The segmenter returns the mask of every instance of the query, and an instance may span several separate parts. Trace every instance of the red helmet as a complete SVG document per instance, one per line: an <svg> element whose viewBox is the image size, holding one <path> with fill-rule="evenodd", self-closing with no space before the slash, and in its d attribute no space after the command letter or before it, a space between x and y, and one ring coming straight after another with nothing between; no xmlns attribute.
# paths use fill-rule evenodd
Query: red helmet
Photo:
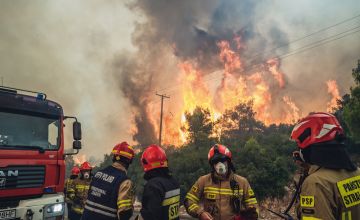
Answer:
<svg viewBox="0 0 360 220"><path fill-rule="evenodd" d="M71 175L79 175L80 173L80 169L78 168L80 167L74 166L71 171Z"/></svg>
<svg viewBox="0 0 360 220"><path fill-rule="evenodd" d="M146 148L142 155L141 159L141 163L144 170L146 172L156 168L167 167L168 167L168 164L166 155L164 150L160 147L156 145L150 145L150 146Z"/></svg>
<svg viewBox="0 0 360 220"><path fill-rule="evenodd" d="M131 146L126 142L122 142L122 143L115 145L115 146L112 151L112 154L117 158L115 159L120 160L120 156L126 157L127 158L131 160L133 159L135 154L132 146Z"/></svg>
<svg viewBox="0 0 360 220"><path fill-rule="evenodd" d="M92 170L92 168L89 162L83 162L80 167L80 171L85 171Z"/></svg>
<svg viewBox="0 0 360 220"><path fill-rule="evenodd" d="M323 142L334 140L338 134L344 135L344 131L338 121L334 115L327 113L320 112L314 113L309 115L298 122L298 124L294 127L291 135L291 139L296 141L298 145L301 149L307 148L310 145Z"/></svg>
<svg viewBox="0 0 360 220"><path fill-rule="evenodd" d="M231 163L232 155L230 151L226 146L218 144L215 144L214 146L210 148L208 155L208 160L210 164L214 164L216 160L222 160L226 159L230 161Z"/></svg>

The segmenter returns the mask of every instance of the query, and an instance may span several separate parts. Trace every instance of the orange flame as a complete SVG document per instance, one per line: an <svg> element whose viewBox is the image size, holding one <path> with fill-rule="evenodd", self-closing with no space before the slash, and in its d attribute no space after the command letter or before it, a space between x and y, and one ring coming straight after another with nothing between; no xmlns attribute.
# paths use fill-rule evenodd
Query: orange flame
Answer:
<svg viewBox="0 0 360 220"><path fill-rule="evenodd" d="M80 165L86 161L86 155L74 155L73 157L75 164L76 165Z"/></svg>
<svg viewBox="0 0 360 220"><path fill-rule="evenodd" d="M296 105L291 99L289 96L285 96L284 95L283 100L287 106L288 104L289 109L287 109L285 118L283 122L283 123L287 123L289 124L294 123L301 117L300 115L300 111L298 107Z"/></svg>
<svg viewBox="0 0 360 220"><path fill-rule="evenodd" d="M180 72L178 80L181 84L180 100L176 100L176 106L174 103L170 114L164 116L164 143L179 146L185 142L187 137L185 126L185 112L192 113L197 106L208 109L214 122L220 118L226 109L232 109L240 103L244 103L249 101L253 101L253 108L256 113L256 119L261 121L268 125L273 123L277 124L284 123L295 123L301 116L299 109L289 96L273 96L271 89L272 81L275 81L279 88L283 89L286 85L284 74L280 71L279 60L275 59L270 59L256 72L249 74L244 73L243 64L239 52L232 49L229 42L224 40L217 43L219 50L219 59L223 65L223 69L214 73L222 74L222 80L214 86L206 83L204 71L198 68L196 62L187 61L179 63L178 67ZM235 37L234 41L236 49L239 50L243 48L240 37ZM156 113L156 118L158 113L155 107L149 107L148 112ZM272 78L267 77L268 74L272 75ZM283 103L280 107L276 104ZM274 110L275 104L277 110Z"/></svg>
<svg viewBox="0 0 360 220"><path fill-rule="evenodd" d="M269 70L273 76L277 81L279 85L280 88L284 88L285 84L284 74L283 73L279 71L279 60L277 59L271 59L267 61L268 66Z"/></svg>
<svg viewBox="0 0 360 220"><path fill-rule="evenodd" d="M327 104L327 110L328 112L332 112L334 108L336 108L338 106L337 101L341 99L341 97L338 88L337 82L334 80L329 80L326 82L328 89L328 93L331 94L332 98Z"/></svg>

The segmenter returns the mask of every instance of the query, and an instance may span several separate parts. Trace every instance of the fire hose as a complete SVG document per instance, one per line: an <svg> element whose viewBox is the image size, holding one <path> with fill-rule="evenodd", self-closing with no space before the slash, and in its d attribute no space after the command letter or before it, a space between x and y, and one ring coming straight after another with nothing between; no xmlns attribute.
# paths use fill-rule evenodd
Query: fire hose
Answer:
<svg viewBox="0 0 360 220"><path fill-rule="evenodd" d="M295 191L291 200L291 201L285 211L281 213L278 213L270 209L266 208L268 211L283 219L288 220L294 220L294 219L289 213L289 212L294 204L297 198L300 193L301 185L302 187L303 181L304 181L306 176L305 175L301 175Z"/></svg>

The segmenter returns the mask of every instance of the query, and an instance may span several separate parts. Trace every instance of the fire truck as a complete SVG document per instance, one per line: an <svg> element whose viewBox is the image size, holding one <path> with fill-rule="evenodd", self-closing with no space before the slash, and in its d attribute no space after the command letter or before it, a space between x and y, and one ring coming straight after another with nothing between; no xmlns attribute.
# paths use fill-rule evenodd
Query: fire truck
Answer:
<svg viewBox="0 0 360 220"><path fill-rule="evenodd" d="M64 116L62 107L58 103L48 100L45 93L24 90L0 86L0 220L8 219L43 220L41 219L54 220L63 219L65 207L64 198L65 156L76 154L81 148L81 125L75 117ZM73 150L69 153L64 153L64 121L68 119L72 120L73 134Z"/></svg>

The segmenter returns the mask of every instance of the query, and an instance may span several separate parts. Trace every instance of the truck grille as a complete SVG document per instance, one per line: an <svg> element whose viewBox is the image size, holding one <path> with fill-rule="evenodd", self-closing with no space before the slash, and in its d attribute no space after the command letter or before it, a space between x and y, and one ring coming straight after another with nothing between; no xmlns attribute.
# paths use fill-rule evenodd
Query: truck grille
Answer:
<svg viewBox="0 0 360 220"><path fill-rule="evenodd" d="M0 168L0 190L5 189L28 188L34 188L43 186L44 182L45 174L45 166L9 166L4 168Z"/></svg>

